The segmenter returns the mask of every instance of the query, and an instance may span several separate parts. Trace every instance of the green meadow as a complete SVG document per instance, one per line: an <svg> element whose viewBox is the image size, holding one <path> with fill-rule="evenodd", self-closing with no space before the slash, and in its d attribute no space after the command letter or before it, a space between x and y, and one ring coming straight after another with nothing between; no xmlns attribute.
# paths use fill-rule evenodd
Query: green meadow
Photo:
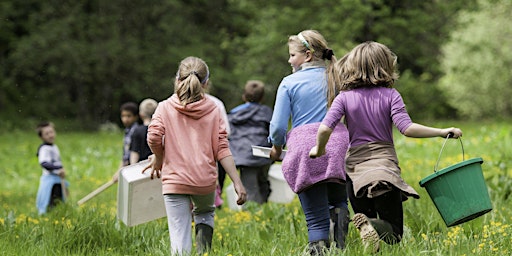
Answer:
<svg viewBox="0 0 512 256"><path fill-rule="evenodd" d="M80 206L75 202L110 180L120 162L122 136L121 132L59 132L58 126L56 143L59 147L71 186L68 201L42 216L37 215L35 201L41 170L37 161L36 152L40 141L35 132L0 133L0 169L3 176L0 182L0 255L169 255L169 237L165 218L129 228L116 217L117 184ZM405 233L401 243L392 247L382 243L380 255L512 255L512 249L512 204L510 198L512 191L512 124L505 122L460 122L455 124L463 129L464 135L462 139L466 159L481 157L484 161L482 168L493 206L492 211L476 219L454 227L447 228L425 189L419 186L418 182L433 172L444 138L410 139L395 133L395 142L401 164L403 178L420 193L421 198L417 200L410 199L404 202ZM306 255L307 231L305 220L298 200L296 197L291 204L268 203L261 206L250 204L242 211L232 211L227 206L227 199L222 209L217 210L213 244L213 249L207 255ZM458 141L449 139L440 158L439 169L462 161L462 150ZM327 255L367 255L354 227L351 224L346 248L343 252L332 248ZM446 122L436 122L428 125L447 126Z"/></svg>

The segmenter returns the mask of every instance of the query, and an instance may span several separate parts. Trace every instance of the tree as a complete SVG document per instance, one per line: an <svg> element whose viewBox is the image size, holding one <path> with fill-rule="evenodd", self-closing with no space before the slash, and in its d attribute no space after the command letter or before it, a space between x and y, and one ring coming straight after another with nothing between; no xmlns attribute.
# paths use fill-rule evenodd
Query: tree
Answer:
<svg viewBox="0 0 512 256"><path fill-rule="evenodd" d="M512 95L512 75L510 71L512 66L512 48L510 43L512 39L512 29L509 25L512 11L512 3L506 0L484 1L479 1L480 8L476 11L465 11L460 13L458 19L462 26L452 32L450 41L443 47L444 57L441 63L445 73L439 85L448 97L450 104L459 111L462 116L473 119L495 117L512 117L512 103L510 99Z"/></svg>

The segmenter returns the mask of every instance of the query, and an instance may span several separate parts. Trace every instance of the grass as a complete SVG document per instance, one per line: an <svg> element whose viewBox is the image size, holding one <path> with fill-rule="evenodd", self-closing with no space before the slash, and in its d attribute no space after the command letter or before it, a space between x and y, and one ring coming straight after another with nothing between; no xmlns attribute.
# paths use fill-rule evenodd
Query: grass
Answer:
<svg viewBox="0 0 512 256"><path fill-rule="evenodd" d="M71 186L69 202L59 206L43 216L39 216L35 207L35 197L41 172L35 153L40 142L35 132L17 132L0 134L0 160L3 177L0 182L0 255L169 255L169 237L165 218L133 227L127 227L116 218L116 200L117 186L112 187L78 208L75 202L110 179L120 162L122 133L79 133L67 132L59 133L56 142L60 148ZM447 228L424 188L417 185L420 180L432 173L444 139L411 139L395 134L395 141L404 179L420 193L421 199L404 201L405 234L401 243L395 246L383 245L378 255L510 255L512 251L512 218L510 198L512 187L512 125L505 122L489 122L485 123L457 123L464 131L463 143L465 150L465 158L481 157L485 160L482 166L494 209L490 213L471 221L451 228ZM262 206L250 204L245 211L232 211L225 207L217 211L212 255L304 255L307 239L307 228L298 199L289 204L268 203ZM327 255L366 255L356 230L351 225L345 252L333 250ZM455 141L448 141L439 162L440 168L462 161L461 146ZM438 122L434 125L443 126L447 123Z"/></svg>

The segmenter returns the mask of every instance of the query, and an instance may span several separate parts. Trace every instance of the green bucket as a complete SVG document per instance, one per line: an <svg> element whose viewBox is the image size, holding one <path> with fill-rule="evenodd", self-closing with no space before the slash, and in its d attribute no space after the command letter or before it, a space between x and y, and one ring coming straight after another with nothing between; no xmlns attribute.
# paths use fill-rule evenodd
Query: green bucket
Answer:
<svg viewBox="0 0 512 256"><path fill-rule="evenodd" d="M438 171L437 168L442 151L446 142L449 137L447 137L441 150L438 160L434 169L434 173L421 180L419 184L426 189L447 227L454 226L474 219L492 210L492 206L491 202L481 168L483 162L483 158L473 158L468 160L464 160L464 149L460 140L463 156L463 161Z"/></svg>

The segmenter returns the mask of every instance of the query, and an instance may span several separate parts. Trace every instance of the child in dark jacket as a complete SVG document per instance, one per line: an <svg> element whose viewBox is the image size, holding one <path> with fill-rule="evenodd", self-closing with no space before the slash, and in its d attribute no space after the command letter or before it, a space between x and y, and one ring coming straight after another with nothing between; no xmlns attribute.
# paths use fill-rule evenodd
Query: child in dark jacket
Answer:
<svg viewBox="0 0 512 256"><path fill-rule="evenodd" d="M252 145L268 147L271 147L267 139L269 134L269 127L272 116L272 109L265 105L261 104L264 94L264 83L257 80L251 80L246 83L242 99L246 102L234 108L228 114L231 131L229 138L229 145L235 161L236 166L240 169L240 174L242 182L246 188L247 194L247 200L261 204L267 202L270 192L270 184L268 178L269 169L273 161L268 158L257 157L252 155Z"/></svg>

